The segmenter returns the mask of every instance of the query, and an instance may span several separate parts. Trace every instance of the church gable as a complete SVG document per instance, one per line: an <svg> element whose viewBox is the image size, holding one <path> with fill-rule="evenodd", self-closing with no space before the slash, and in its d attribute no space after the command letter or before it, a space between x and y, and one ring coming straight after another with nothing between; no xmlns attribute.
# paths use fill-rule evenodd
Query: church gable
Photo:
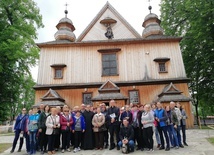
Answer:
<svg viewBox="0 0 214 155"><path fill-rule="evenodd" d="M108 20L107 23L110 22L111 31L113 32L113 38L111 39L118 39L137 38L141 38L141 37L127 21L110 5L108 1L105 5L97 15L83 32L79 37L77 40L79 42L83 41L102 40L108 40L108 39L105 35L105 34L107 31L108 25L103 23L103 21L107 19Z"/></svg>

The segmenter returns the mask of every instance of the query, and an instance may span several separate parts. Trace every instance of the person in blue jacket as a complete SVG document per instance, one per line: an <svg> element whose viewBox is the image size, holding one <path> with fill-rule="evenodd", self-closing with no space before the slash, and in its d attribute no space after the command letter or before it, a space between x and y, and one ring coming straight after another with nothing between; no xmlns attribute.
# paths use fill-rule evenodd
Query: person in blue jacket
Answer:
<svg viewBox="0 0 214 155"><path fill-rule="evenodd" d="M73 117L73 123L71 129L72 127L72 131L74 134L74 142L75 140L74 148L73 152L75 153L79 151L80 151L80 145L83 131L84 133L85 131L85 120L83 116L82 116L80 111L78 109Z"/></svg>
<svg viewBox="0 0 214 155"><path fill-rule="evenodd" d="M20 140L20 145L18 151L19 152L21 152L21 150L23 143L23 136L26 126L26 121L27 117L26 112L26 108L23 108L22 111L23 112L19 115L18 116L16 119L15 126L14 124L15 137L13 142L12 149L10 152L11 153L13 153L15 149L17 142L19 138L20 137L21 137Z"/></svg>
<svg viewBox="0 0 214 155"><path fill-rule="evenodd" d="M158 123L158 126L157 126L160 137L161 143L161 147L158 149L161 150L165 149L165 151L169 151L170 149L169 138L167 132L167 126L166 122L168 118L166 112L162 107L162 104L159 102L157 102L157 108L154 112L155 119ZM165 147L163 135L164 132L164 136L167 144L166 149Z"/></svg>
<svg viewBox="0 0 214 155"><path fill-rule="evenodd" d="M31 154L36 154L36 137L38 130L38 126L39 114L37 113L38 111L37 107L34 107L33 110L33 114L29 116L28 127L28 132L30 140L30 154L33 155Z"/></svg>

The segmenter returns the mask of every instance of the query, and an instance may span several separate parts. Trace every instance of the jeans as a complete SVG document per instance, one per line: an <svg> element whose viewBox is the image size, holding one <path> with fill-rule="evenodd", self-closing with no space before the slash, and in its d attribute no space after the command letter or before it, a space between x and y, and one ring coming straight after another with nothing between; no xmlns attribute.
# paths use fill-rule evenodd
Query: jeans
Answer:
<svg viewBox="0 0 214 155"><path fill-rule="evenodd" d="M37 131L33 131L35 132L30 132L29 136L30 142L30 154L35 154L36 152L36 137Z"/></svg>
<svg viewBox="0 0 214 155"><path fill-rule="evenodd" d="M129 140L128 143L129 148L132 150L134 150L134 141L133 140ZM122 147L122 143L123 145L122 141L119 141L118 144L119 147Z"/></svg>
<svg viewBox="0 0 214 155"><path fill-rule="evenodd" d="M158 128L156 126L155 128L155 137L158 145L159 144L160 145L161 144L160 137L158 132Z"/></svg>
<svg viewBox="0 0 214 155"><path fill-rule="evenodd" d="M18 129L15 131L15 135L13 143L12 150L15 150L17 142L19 138L21 131L22 130ZM23 140L20 140L20 144L19 149L23 144Z"/></svg>
<svg viewBox="0 0 214 155"><path fill-rule="evenodd" d="M181 145L182 145L181 141L181 137L180 130L181 128L178 124L177 128L177 132L178 144Z"/></svg>
<svg viewBox="0 0 214 155"><path fill-rule="evenodd" d="M175 147L173 146L178 146L178 140L176 130L175 130L173 125L168 125L167 128L167 133L168 131L170 141L172 146Z"/></svg>
<svg viewBox="0 0 214 155"><path fill-rule="evenodd" d="M167 127L165 126L162 127L158 126L158 130L160 137L161 143L161 147L165 148L163 147L165 147L163 135L164 132L164 135L167 145L166 147L169 148L170 147L168 134L167 133Z"/></svg>

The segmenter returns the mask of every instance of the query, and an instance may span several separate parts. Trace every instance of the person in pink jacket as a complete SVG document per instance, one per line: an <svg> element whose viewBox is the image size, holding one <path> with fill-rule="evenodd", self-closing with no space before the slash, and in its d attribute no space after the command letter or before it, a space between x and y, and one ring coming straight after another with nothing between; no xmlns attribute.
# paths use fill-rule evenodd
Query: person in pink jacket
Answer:
<svg viewBox="0 0 214 155"><path fill-rule="evenodd" d="M60 152L64 153L66 148L68 152L71 152L70 148L68 147L70 147L70 143L71 129L71 125L73 124L73 120L70 113L69 108L63 108L63 112L61 116L60 117L60 121L62 136L62 151Z"/></svg>

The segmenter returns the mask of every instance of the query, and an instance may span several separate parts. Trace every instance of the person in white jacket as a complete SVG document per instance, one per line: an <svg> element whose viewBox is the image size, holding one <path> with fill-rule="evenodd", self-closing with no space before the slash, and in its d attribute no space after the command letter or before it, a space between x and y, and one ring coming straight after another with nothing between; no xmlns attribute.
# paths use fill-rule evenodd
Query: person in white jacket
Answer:
<svg viewBox="0 0 214 155"><path fill-rule="evenodd" d="M52 108L51 111L51 115L47 117L46 124L47 127L46 131L46 135L48 135L48 154L55 154L54 147L54 145L57 134L59 134L59 132L58 132L60 129L60 118L57 114L57 110L56 108Z"/></svg>

